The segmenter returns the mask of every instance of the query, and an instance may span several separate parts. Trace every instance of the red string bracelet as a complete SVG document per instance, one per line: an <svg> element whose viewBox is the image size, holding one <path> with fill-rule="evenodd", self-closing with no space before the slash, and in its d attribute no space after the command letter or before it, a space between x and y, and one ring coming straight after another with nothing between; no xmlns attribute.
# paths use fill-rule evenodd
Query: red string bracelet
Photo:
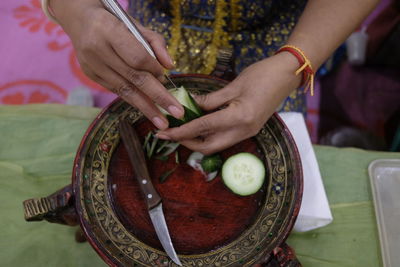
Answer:
<svg viewBox="0 0 400 267"><path fill-rule="evenodd" d="M275 53L277 54L281 52L286 51L290 53L294 56L295 56L298 61L300 65L299 69L296 70L295 75L299 75L302 71L303 75L301 85L301 86L305 85L305 92L306 92L310 89L311 96L315 95L314 94L314 72L312 68L311 63L305 55L303 51L299 48L295 46L289 45L284 45Z"/></svg>

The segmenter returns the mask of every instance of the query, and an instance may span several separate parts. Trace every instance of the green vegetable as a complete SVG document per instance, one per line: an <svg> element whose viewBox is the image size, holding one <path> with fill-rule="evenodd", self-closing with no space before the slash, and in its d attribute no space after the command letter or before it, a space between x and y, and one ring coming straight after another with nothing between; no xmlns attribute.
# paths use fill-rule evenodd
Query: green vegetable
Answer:
<svg viewBox="0 0 400 267"><path fill-rule="evenodd" d="M174 152L178 148L180 144L178 143L168 141L169 143L162 149L162 153L158 154L161 156L167 156Z"/></svg>
<svg viewBox="0 0 400 267"><path fill-rule="evenodd" d="M167 112L164 109L160 108L161 112L166 115L167 120L168 119L169 123L169 127L177 127L183 125L183 124L200 117L204 114L203 113L200 108L192 97L182 85L181 87L173 89L172 88L169 92L183 105L184 109L184 117L181 119L177 119L172 116Z"/></svg>
<svg viewBox="0 0 400 267"><path fill-rule="evenodd" d="M144 142L143 147L147 152L147 145L149 141L153 134L152 132L149 132L146 136Z"/></svg>
<svg viewBox="0 0 400 267"><path fill-rule="evenodd" d="M146 154L149 159L155 156L157 159L164 160L168 159L168 155L172 153L179 147L179 143L172 142L167 140L161 142L151 130L146 136L143 144L143 148L146 153Z"/></svg>
<svg viewBox="0 0 400 267"><path fill-rule="evenodd" d="M253 194L257 192L262 186L264 182L265 178L265 168L263 162L259 158L254 155L250 153L238 153L228 158L223 165L222 170L222 178L225 185L233 192L241 196L245 196Z"/></svg>
<svg viewBox="0 0 400 267"><path fill-rule="evenodd" d="M155 149L159 139L154 135L153 134L153 139L150 147L148 151L148 158L151 158L153 156L154 152Z"/></svg>
<svg viewBox="0 0 400 267"><path fill-rule="evenodd" d="M164 183L169 176L176 170L177 166L176 167L172 169L167 171L161 175L159 179L160 183Z"/></svg>
<svg viewBox="0 0 400 267"><path fill-rule="evenodd" d="M201 161L201 166L204 172L209 173L211 173L217 171L221 168L223 162L221 158L218 154L213 154L215 155L205 156L203 157Z"/></svg>
<svg viewBox="0 0 400 267"><path fill-rule="evenodd" d="M171 141L165 140L158 148L156 151L157 154L161 152L170 142Z"/></svg>
<svg viewBox="0 0 400 267"><path fill-rule="evenodd" d="M158 139L152 131L150 131L146 136L143 145L143 149L146 153L147 157L150 158L153 156L155 148L156 148L158 141Z"/></svg>
<svg viewBox="0 0 400 267"><path fill-rule="evenodd" d="M165 162L166 161L168 160L168 156L157 156L156 159L160 160Z"/></svg>

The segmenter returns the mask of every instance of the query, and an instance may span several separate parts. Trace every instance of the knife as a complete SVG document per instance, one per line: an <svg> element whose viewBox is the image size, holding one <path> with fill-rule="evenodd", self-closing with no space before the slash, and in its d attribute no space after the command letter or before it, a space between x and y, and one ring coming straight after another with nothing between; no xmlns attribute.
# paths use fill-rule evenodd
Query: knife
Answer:
<svg viewBox="0 0 400 267"><path fill-rule="evenodd" d="M144 195L149 212L150 217L158 237L166 253L174 262L180 266L182 265L176 253L171 240L167 226L162 208L162 200L153 185L147 168L145 158L140 141L133 127L125 120L121 120L119 125L120 135L127 151L129 158L134 170L136 178Z"/></svg>
<svg viewBox="0 0 400 267"><path fill-rule="evenodd" d="M128 29L143 46L152 57L157 60L157 59L153 50L149 44L145 39L136 26L132 19L125 11L116 0L101 0L102 4L104 5L107 10L123 22ZM177 87L173 81L172 81L168 75L164 74L164 75L168 80L174 87L174 88L178 88Z"/></svg>

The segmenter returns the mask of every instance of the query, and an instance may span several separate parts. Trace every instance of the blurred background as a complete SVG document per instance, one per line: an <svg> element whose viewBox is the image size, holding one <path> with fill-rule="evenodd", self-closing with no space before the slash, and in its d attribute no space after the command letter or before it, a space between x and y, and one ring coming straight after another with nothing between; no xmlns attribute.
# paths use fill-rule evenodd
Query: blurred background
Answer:
<svg viewBox="0 0 400 267"><path fill-rule="evenodd" d="M308 95L307 124L313 143L337 146L351 146L374 150L400 151L400 0L382 0L374 11L353 34L319 70L316 80L316 94L312 97ZM104 107L113 100L115 96L86 77L79 67L71 42L60 26L49 21L42 12L39 0L3 0L0 7L1 18L0 31L2 37L0 43L0 104L15 105L38 103L55 103L89 105ZM126 6L126 1L120 1Z"/></svg>

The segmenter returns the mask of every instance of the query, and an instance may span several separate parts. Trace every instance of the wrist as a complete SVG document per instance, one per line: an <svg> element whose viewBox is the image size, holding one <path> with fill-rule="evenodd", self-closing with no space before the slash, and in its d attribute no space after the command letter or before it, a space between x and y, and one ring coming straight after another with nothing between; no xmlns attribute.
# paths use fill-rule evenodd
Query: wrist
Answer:
<svg viewBox="0 0 400 267"><path fill-rule="evenodd" d="M69 1L62 0L48 0L49 10L51 10L52 14L59 24L62 24L70 19L73 19L83 11L89 8L102 6L99 0L67 0Z"/></svg>
<svg viewBox="0 0 400 267"><path fill-rule="evenodd" d="M291 87L296 89L300 87L302 82L302 75L297 75L295 74L297 70L300 66L298 61L295 56L294 56L290 53L286 51L283 51L273 56L280 62L282 67L282 71L287 74L287 79L290 81Z"/></svg>
<svg viewBox="0 0 400 267"><path fill-rule="evenodd" d="M309 59L306 55L303 50L296 46L290 45L284 45L275 53L278 54L284 52L289 52L292 56L296 58L299 64L299 68L296 70L295 75L301 75L302 79L301 86L304 86L304 91L306 92L310 89L311 93L311 97L313 95L314 83L314 79L315 73Z"/></svg>

